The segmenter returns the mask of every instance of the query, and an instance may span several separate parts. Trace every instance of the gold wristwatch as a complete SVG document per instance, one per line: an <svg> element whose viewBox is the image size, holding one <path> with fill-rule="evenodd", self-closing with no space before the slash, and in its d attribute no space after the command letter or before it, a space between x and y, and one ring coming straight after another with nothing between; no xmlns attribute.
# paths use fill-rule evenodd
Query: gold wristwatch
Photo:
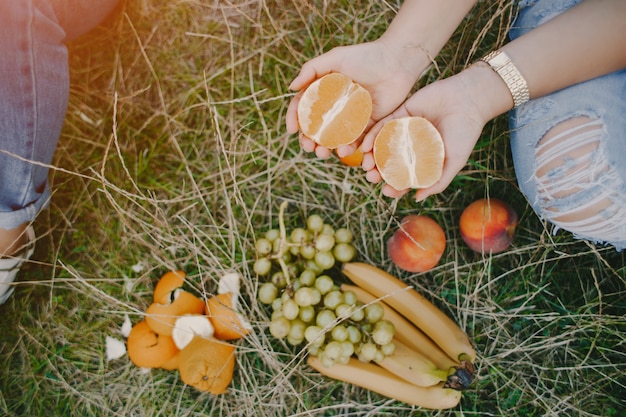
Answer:
<svg viewBox="0 0 626 417"><path fill-rule="evenodd" d="M514 107L517 107L527 102L530 98L528 86L526 81L522 75L510 59L504 52L498 51L494 51L479 59L490 65L491 68L498 73L509 89L514 101Z"/></svg>

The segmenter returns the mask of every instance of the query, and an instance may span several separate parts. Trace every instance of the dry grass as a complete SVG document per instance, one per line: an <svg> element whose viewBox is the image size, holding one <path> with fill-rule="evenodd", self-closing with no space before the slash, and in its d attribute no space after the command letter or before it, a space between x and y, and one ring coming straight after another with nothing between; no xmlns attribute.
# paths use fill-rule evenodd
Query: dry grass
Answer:
<svg viewBox="0 0 626 417"><path fill-rule="evenodd" d="M563 233L556 236L530 211L516 186L509 155L505 121L497 120L488 126L467 168L446 192L417 206L408 198L393 202L381 196L379 187L366 183L360 170L345 168L334 160L320 161L301 151L296 140L285 133L284 118L290 94L286 87L304 61L334 46L376 38L394 14L398 2L271 0L210 1L182 0L174 2L140 0L130 2L101 28L71 45L72 91L67 121L52 173L55 193L50 208L41 215L37 225L39 241L36 263L27 267L15 296L2 309L0 415L158 416L412 416L416 415L615 416L624 411L626 310L624 257L610 248L594 247ZM318 213L333 224L350 227L356 233L359 258L399 274L429 296L467 330L479 350L477 381L456 410L445 412L422 411L351 386L328 381L303 365L304 356L285 344L271 339L266 330L267 312L254 302L258 283L251 269L255 234L275 224L279 203L289 200L288 221L297 225L307 214ZM107 362L104 353L105 336L117 336L125 314L138 321L149 302L154 284L165 270L185 268L198 292L212 294L222 273L235 269L244 275L243 307L256 332L239 344L237 369L231 389L222 397L201 394L182 384L175 373L163 371L141 372L125 358ZM514 248L494 257L477 257L462 244L457 228L460 211L469 201L487 194L508 199L522 216ZM428 274L410 275L394 270L385 253L385 241L403 214L420 211L434 216L448 232L448 248L440 265ZM424 82L454 73L495 45L504 42L511 11L504 1L480 3L435 63Z"/></svg>

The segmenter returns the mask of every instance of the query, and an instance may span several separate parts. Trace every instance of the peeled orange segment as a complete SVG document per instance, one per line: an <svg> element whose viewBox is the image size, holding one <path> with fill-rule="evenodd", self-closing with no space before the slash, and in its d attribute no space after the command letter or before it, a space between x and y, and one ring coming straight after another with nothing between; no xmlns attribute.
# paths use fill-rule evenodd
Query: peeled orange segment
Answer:
<svg viewBox="0 0 626 417"><path fill-rule="evenodd" d="M383 180L395 189L400 190L411 188L426 188L436 183L442 175L443 165L445 154L443 141L439 132L430 121L421 117L405 117L392 120L384 124L374 141L373 154L376 165Z"/></svg>
<svg viewBox="0 0 626 417"><path fill-rule="evenodd" d="M353 142L362 134L366 127L372 112L372 99L368 91L345 75L338 73L330 73L320 78L308 86L300 100L297 111L299 124L302 133L318 144L331 149Z"/></svg>

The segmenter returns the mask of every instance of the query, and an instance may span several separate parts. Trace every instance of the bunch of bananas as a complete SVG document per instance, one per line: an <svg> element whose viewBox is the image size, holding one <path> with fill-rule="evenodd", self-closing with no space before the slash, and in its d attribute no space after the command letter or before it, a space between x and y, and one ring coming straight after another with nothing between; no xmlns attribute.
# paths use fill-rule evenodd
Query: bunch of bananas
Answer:
<svg viewBox="0 0 626 417"><path fill-rule="evenodd" d="M394 341L395 351L377 362L365 362L353 357L346 363L338 363L326 367L317 357L310 355L306 363L325 376L353 384L406 403L430 409L448 409L459 405L461 392L469 387L473 381L476 352L466 333L441 310L403 281L370 264L358 262L350 262L343 265L342 271L355 285L343 285L344 291L353 291L364 305L379 301L384 307L384 319L390 321L395 327Z"/></svg>

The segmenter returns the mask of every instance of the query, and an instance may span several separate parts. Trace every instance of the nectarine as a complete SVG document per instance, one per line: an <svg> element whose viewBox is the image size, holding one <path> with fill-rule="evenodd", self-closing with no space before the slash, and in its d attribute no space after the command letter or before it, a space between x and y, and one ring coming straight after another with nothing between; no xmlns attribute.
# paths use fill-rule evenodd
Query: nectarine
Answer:
<svg viewBox="0 0 626 417"><path fill-rule="evenodd" d="M463 212L460 219L460 230L461 236L465 243L473 250L480 253L498 253L508 249L513 239L518 220L517 214L511 206L503 201L495 198L486 198L475 201L466 207Z"/></svg>
<svg viewBox="0 0 626 417"><path fill-rule="evenodd" d="M402 219L399 229L394 233L387 243L387 247L389 255L393 262L400 268L410 272L425 272L431 269L438 264L442 256L446 246L446 237L444 232L440 225L430 217L423 215L408 215Z"/></svg>

